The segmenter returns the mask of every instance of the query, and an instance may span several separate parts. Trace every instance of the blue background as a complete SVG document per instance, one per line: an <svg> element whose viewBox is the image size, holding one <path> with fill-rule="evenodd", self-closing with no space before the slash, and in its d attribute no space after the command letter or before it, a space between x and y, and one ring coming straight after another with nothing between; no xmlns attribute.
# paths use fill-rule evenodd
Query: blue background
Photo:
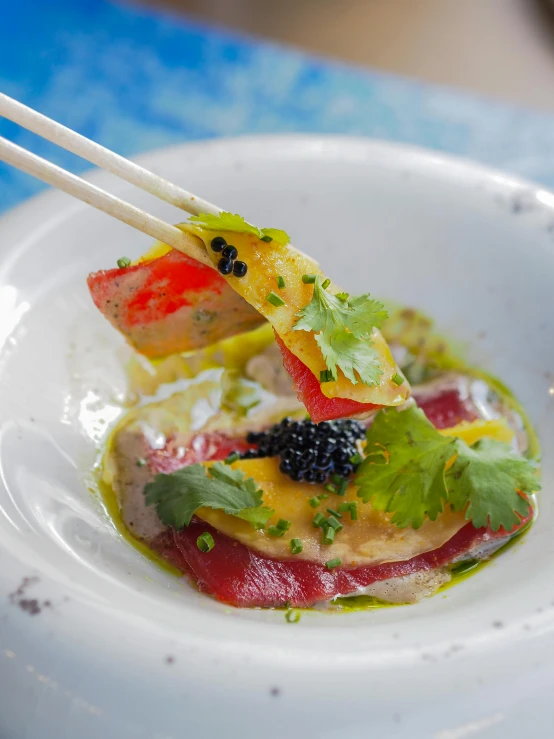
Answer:
<svg viewBox="0 0 554 739"><path fill-rule="evenodd" d="M462 93L316 59L292 50L211 29L179 17L101 0L5 0L0 25L0 89L124 155L186 140L261 132L291 132L348 133L413 143L473 158L554 187L554 117L487 101ZM77 172L87 168L87 164L1 119L1 134ZM0 211L14 205L43 188L42 184L0 163Z"/></svg>

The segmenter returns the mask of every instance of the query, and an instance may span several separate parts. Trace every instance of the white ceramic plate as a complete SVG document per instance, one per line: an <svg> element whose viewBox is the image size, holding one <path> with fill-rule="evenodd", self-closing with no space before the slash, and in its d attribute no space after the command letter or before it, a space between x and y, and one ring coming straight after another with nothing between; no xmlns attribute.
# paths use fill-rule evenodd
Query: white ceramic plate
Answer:
<svg viewBox="0 0 554 739"><path fill-rule="evenodd" d="M125 344L93 307L84 282L88 272L113 265L119 256L137 257L150 243L144 236L57 192L39 196L0 220L0 735L9 739L219 737L431 737L436 738L550 736L554 679L554 511L551 494L554 472L554 195L496 172L434 154L360 139L276 137L209 142L172 148L141 157L139 161L164 176L260 224L288 229L297 245L315 255L338 282L351 291L366 290L424 310L436 318L439 329L466 346L469 359L504 380L524 403L540 434L544 453L544 488L539 519L526 540L483 571L444 594L415 606L342 615L304 614L299 624L287 624L281 612L228 609L153 566L120 538L89 489L90 472L110 426L120 415L125 389ZM91 180L173 222L181 219L175 210L103 174L93 173Z"/></svg>

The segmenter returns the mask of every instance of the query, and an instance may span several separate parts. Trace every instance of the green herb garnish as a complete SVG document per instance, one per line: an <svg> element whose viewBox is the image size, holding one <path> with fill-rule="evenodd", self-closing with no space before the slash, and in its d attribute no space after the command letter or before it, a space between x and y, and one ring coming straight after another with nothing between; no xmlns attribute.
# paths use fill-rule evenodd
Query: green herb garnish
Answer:
<svg viewBox="0 0 554 739"><path fill-rule="evenodd" d="M277 285L279 289L283 289L286 287L286 283L284 279L281 275L280 275L276 277L276 279Z"/></svg>
<svg viewBox="0 0 554 739"><path fill-rule="evenodd" d="M286 232L278 229L268 228L260 229L246 221L242 216L228 212L222 212L218 215L202 214L190 218L188 222L196 224L208 230L233 232L238 233L250 233L267 242L274 241L283 247L290 243L290 237Z"/></svg>
<svg viewBox="0 0 554 739"><path fill-rule="evenodd" d="M267 531L270 536L277 537L281 537L284 535L285 531L281 529L277 526L275 525L271 525L273 526L268 527Z"/></svg>
<svg viewBox="0 0 554 739"><path fill-rule="evenodd" d="M400 374L396 373L391 377L391 380L395 385L399 386L403 384L405 380Z"/></svg>
<svg viewBox="0 0 554 739"><path fill-rule="evenodd" d="M340 496L344 496L348 487L349 483L349 479L343 479L340 484L336 492L336 494Z"/></svg>
<svg viewBox="0 0 554 739"><path fill-rule="evenodd" d="M322 513L318 512L314 517L312 520L312 525L316 528L318 528L324 525L325 525L326 521L325 517Z"/></svg>
<svg viewBox="0 0 554 739"><path fill-rule="evenodd" d="M234 515L248 522L256 529L263 529L274 511L262 505L262 492L253 478L246 478L241 470L234 470L219 461L208 467L198 464L189 465L169 474L161 473L145 486L146 505L155 505L158 515L163 523L178 530L189 525L193 514L201 507L224 510L227 514Z"/></svg>
<svg viewBox="0 0 554 739"><path fill-rule="evenodd" d="M305 284L313 284L316 282L317 276L316 274L304 274L302 277L302 282Z"/></svg>
<svg viewBox="0 0 554 739"><path fill-rule="evenodd" d="M298 623L301 617L301 614L299 610L289 608L285 614L285 618L288 623Z"/></svg>
<svg viewBox="0 0 554 739"><path fill-rule="evenodd" d="M335 516L331 515L327 520L327 525L333 529L334 529L335 533L336 533L340 532L343 528L343 526L340 522Z"/></svg>
<svg viewBox="0 0 554 739"><path fill-rule="evenodd" d="M466 520L471 520L476 528L489 525L495 532L502 526L509 532L528 513L529 503L520 493L529 494L539 490L541 485L535 475L535 465L514 453L508 444L490 439L482 439L470 448L463 440L441 435L419 408L412 407L402 411L379 411L367 433L366 458L358 469L355 481L359 488L358 495L364 503L371 502L374 509L392 513L392 522L401 528L412 526L415 530L421 526L426 517L434 521L448 503L455 510L464 510ZM446 471L447 462L453 465Z"/></svg>
<svg viewBox="0 0 554 739"><path fill-rule="evenodd" d="M123 257L117 260L117 266L121 269L128 268L131 264L131 260L127 257Z"/></svg>
<svg viewBox="0 0 554 739"><path fill-rule="evenodd" d="M326 568L330 570L340 566L342 562L340 558L335 558L330 560L325 563Z"/></svg>
<svg viewBox="0 0 554 739"><path fill-rule="evenodd" d="M320 370L320 383L324 383L333 381L336 379L335 378L332 371L328 369L324 370Z"/></svg>
<svg viewBox="0 0 554 739"><path fill-rule="evenodd" d="M284 532L288 531L291 525L291 520L279 519L276 525L278 529Z"/></svg>
<svg viewBox="0 0 554 739"><path fill-rule="evenodd" d="M235 451L231 453L224 459L225 464L229 465L236 461L240 459L241 456L239 452Z"/></svg>
<svg viewBox="0 0 554 739"><path fill-rule="evenodd" d="M197 546L199 550L205 553L209 552L214 548L215 544L214 540L212 536L209 532L205 532L197 538Z"/></svg>
<svg viewBox="0 0 554 739"><path fill-rule="evenodd" d="M324 530L322 541L323 545L328 545L332 544L335 538L335 534L336 532L334 526L327 526Z"/></svg>
<svg viewBox="0 0 554 739"><path fill-rule="evenodd" d="M266 301L276 307L280 307L286 304L284 300L273 291L270 291L266 297Z"/></svg>
<svg viewBox="0 0 554 739"><path fill-rule="evenodd" d="M303 549L303 545L301 539L298 538L294 538L290 540L290 545L291 553L294 555L301 553Z"/></svg>
<svg viewBox="0 0 554 739"><path fill-rule="evenodd" d="M319 497L318 496L314 496L308 500L309 505L313 508L315 508L319 506L321 501Z"/></svg>
<svg viewBox="0 0 554 739"><path fill-rule="evenodd" d="M353 521L358 519L357 510L357 504L354 500L350 502L346 502L339 504L338 509L339 512L350 512L350 517Z"/></svg>
<svg viewBox="0 0 554 739"><path fill-rule="evenodd" d="M379 356L370 338L374 329L380 328L387 315L383 305L366 294L343 301L325 290L320 276L315 276L313 298L297 315L299 319L294 326L294 330L313 331L317 342L327 366L333 377L337 378L337 367L341 369L347 378L355 385L360 381L369 386L379 385L382 372Z"/></svg>

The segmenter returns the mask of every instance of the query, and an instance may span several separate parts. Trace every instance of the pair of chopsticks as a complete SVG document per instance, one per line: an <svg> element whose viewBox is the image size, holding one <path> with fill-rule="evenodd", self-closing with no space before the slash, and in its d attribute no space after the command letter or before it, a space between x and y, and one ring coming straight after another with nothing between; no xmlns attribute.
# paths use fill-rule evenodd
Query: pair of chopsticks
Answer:
<svg viewBox="0 0 554 739"><path fill-rule="evenodd" d="M0 115L80 157L194 216L203 213L218 215L221 209L189 192L28 107L0 92ZM202 244L201 240L109 193L83 179L5 139L0 136L0 160L21 170L89 204L127 224L209 266L214 266Z"/></svg>

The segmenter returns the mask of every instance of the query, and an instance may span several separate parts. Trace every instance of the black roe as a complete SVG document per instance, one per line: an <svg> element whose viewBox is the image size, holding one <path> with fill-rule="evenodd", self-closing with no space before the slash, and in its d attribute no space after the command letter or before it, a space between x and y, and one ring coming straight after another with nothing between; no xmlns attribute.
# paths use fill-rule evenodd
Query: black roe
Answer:
<svg viewBox="0 0 554 739"><path fill-rule="evenodd" d="M234 262L233 269L233 274L237 277L243 277L247 272L248 268L246 263L242 261L238 260Z"/></svg>
<svg viewBox="0 0 554 739"><path fill-rule="evenodd" d="M218 263L218 269L221 274L226 275L230 274L233 270L233 264L232 260L222 257Z"/></svg>
<svg viewBox="0 0 554 739"><path fill-rule="evenodd" d="M218 253L222 251L227 244L226 240L223 237L219 236L212 239L211 243L211 247L214 252Z"/></svg>
<svg viewBox="0 0 554 739"><path fill-rule="evenodd" d="M238 251L236 247L232 245L227 245L222 251L222 256L232 260L236 259L238 255Z"/></svg>
<svg viewBox="0 0 554 739"><path fill-rule="evenodd" d="M245 439L257 447L241 454L242 458L273 457L280 457L280 470L294 480L323 484L334 474L346 479L357 468L349 459L358 453L356 442L365 437L366 429L362 423L351 419L334 421L317 424L311 421L293 421L289 418L285 418L278 424L263 432L250 432Z"/></svg>

